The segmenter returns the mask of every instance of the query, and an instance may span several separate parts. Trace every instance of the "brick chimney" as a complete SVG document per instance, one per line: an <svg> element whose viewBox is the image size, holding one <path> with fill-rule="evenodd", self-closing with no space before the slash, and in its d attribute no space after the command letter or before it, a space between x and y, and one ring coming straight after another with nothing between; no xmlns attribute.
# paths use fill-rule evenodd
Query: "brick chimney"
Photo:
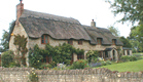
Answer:
<svg viewBox="0 0 143 82"><path fill-rule="evenodd" d="M94 19L92 19L91 26L92 27L96 27L96 23L95 23Z"/></svg>
<svg viewBox="0 0 143 82"><path fill-rule="evenodd" d="M19 19L23 12L24 8L24 3L23 5L22 0L20 0L20 2L16 7L17 12L16 10L17 17L16 15L17 19L16 20L16 25L19 24Z"/></svg>

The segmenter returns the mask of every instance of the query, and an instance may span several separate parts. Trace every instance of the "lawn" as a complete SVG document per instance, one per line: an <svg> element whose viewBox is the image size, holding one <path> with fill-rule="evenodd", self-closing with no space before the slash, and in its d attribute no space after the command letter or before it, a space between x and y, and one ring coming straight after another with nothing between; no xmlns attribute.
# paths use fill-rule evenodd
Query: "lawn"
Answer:
<svg viewBox="0 0 143 82"><path fill-rule="evenodd" d="M136 72L143 71L143 59L141 60L131 62L119 63L105 66L102 66L103 68L107 68L113 71L125 72L129 71L132 72Z"/></svg>

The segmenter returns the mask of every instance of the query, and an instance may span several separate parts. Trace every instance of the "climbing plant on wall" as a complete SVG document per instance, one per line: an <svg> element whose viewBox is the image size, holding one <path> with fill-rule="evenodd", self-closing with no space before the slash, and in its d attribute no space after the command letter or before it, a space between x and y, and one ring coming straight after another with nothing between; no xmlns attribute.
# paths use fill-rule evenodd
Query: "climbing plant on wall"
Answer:
<svg viewBox="0 0 143 82"><path fill-rule="evenodd" d="M27 38L25 37L23 36L25 35L21 36L19 34L17 35L13 35L15 36L14 41L14 45L16 45L18 51L18 55L21 63L19 64L24 65L26 65L26 60L25 55L28 51L28 49L26 47L27 42Z"/></svg>

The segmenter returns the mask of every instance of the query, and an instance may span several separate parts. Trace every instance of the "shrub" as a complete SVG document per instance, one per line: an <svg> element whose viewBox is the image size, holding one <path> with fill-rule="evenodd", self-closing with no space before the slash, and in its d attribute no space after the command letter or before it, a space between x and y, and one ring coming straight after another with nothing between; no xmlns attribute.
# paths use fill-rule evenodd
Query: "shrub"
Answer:
<svg viewBox="0 0 143 82"><path fill-rule="evenodd" d="M130 57L130 61L136 61L137 59L137 57L135 56L130 56L129 59Z"/></svg>
<svg viewBox="0 0 143 82"><path fill-rule="evenodd" d="M107 65L106 61L101 61L101 63L103 66Z"/></svg>
<svg viewBox="0 0 143 82"><path fill-rule="evenodd" d="M4 52L1 57L2 65L2 66L7 67L9 67L11 62L13 62L14 55L13 51L9 51L11 50Z"/></svg>
<svg viewBox="0 0 143 82"><path fill-rule="evenodd" d="M111 61L107 60L106 63L107 65L111 65L113 63Z"/></svg>
<svg viewBox="0 0 143 82"><path fill-rule="evenodd" d="M140 54L136 54L132 56L134 56L138 59L136 60L142 59L142 55Z"/></svg>
<svg viewBox="0 0 143 82"><path fill-rule="evenodd" d="M14 61L10 63L9 67L20 67L20 64L19 63L15 63Z"/></svg>
<svg viewBox="0 0 143 82"><path fill-rule="evenodd" d="M94 62L95 62L95 59L98 58L98 51L88 51L86 55L87 59L89 63Z"/></svg>
<svg viewBox="0 0 143 82"><path fill-rule="evenodd" d="M87 67L88 67L87 62L84 60L79 60L75 62L74 61L71 67L71 69L83 69Z"/></svg>
<svg viewBox="0 0 143 82"><path fill-rule="evenodd" d="M135 61L139 59L135 56L122 56L121 59L123 62L130 61Z"/></svg>
<svg viewBox="0 0 143 82"><path fill-rule="evenodd" d="M121 59L124 63L125 62L130 61L130 57L128 56L122 56Z"/></svg>

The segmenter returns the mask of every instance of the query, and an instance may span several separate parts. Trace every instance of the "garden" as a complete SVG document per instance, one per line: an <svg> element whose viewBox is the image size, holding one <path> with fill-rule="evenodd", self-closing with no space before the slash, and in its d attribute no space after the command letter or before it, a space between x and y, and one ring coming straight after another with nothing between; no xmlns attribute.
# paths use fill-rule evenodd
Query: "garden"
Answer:
<svg viewBox="0 0 143 82"><path fill-rule="evenodd" d="M38 45L35 45L33 49L30 49L29 56L28 55L30 67L34 67L36 69L47 69L58 70L75 69L80 69L97 68L101 67L107 68L113 71L118 71L122 72L127 71L135 71L135 72L139 71L143 71L142 68L141 62L143 62L143 58L142 54L135 54L131 56L122 56L119 61L111 61L110 59L106 60L103 60L105 59L99 57L99 55L98 51L88 51L88 53L86 55L87 60L84 60L82 57L84 53L84 50L80 49L76 49L70 45L65 43L54 47L48 44L46 44L45 49L40 49ZM20 61L19 59L15 59L13 51L7 51L5 52L4 52L1 58L1 62L2 60L1 66L6 67L20 67L21 65ZM76 53L76 54L81 56L81 58L74 62L70 61L72 60L72 55L70 55L74 53ZM23 64L22 66L24 66ZM7 61L8 60L10 61Z"/></svg>

